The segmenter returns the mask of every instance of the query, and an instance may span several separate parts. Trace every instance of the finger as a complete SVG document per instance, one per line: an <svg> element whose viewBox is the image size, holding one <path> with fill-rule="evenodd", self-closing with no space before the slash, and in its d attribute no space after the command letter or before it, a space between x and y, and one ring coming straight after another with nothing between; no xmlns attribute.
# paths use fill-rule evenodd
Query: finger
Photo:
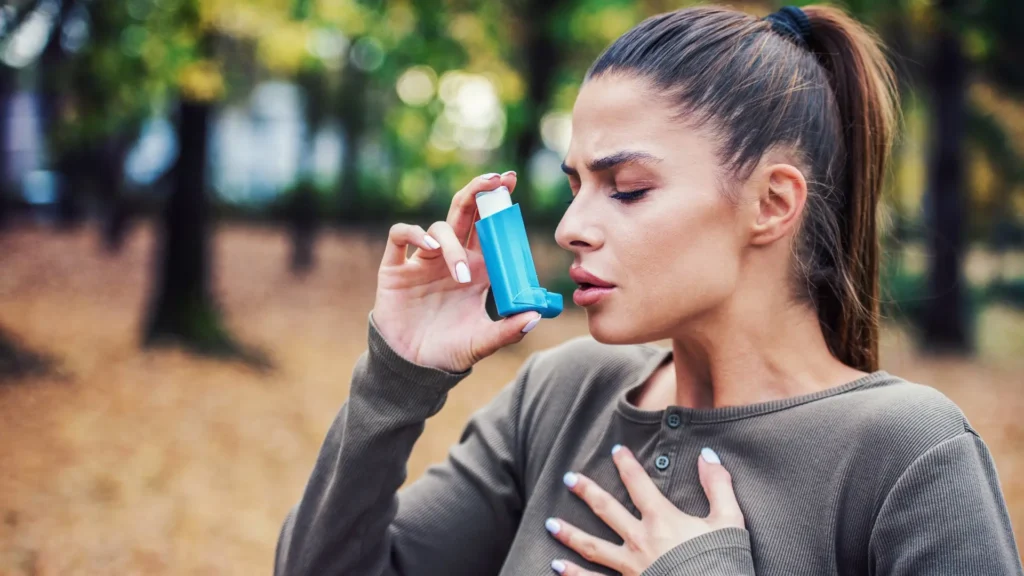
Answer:
<svg viewBox="0 0 1024 576"><path fill-rule="evenodd" d="M538 325L541 318L540 314L536 312L523 312L491 323L479 333L472 336L471 347L473 358L481 359L489 356L501 348L521 340Z"/></svg>
<svg viewBox="0 0 1024 576"><path fill-rule="evenodd" d="M731 475L721 463L717 454L711 448L703 448L698 459L698 470L700 481L710 504L709 520L720 522L727 526L744 527L744 518L734 492Z"/></svg>
<svg viewBox="0 0 1024 576"><path fill-rule="evenodd" d="M475 218L476 210L475 193L493 190L501 186L501 176L496 173L489 173L475 178L453 196L449 211L445 221L451 226L460 242L464 244L464 239L467 239Z"/></svg>
<svg viewBox="0 0 1024 576"><path fill-rule="evenodd" d="M382 262L382 266L393 266L403 264L406 260L407 246L411 244L428 252L432 252L441 247L435 238L429 237L421 226L402 223L396 223L390 228Z"/></svg>
<svg viewBox="0 0 1024 576"><path fill-rule="evenodd" d="M560 519L550 518L545 522L545 527L555 539L575 551L588 561L605 566L621 572L626 563L625 552L621 547L594 536Z"/></svg>
<svg viewBox="0 0 1024 576"><path fill-rule="evenodd" d="M598 573L587 570L573 563L566 560L554 560L551 564L551 568L557 573L566 576L600 576Z"/></svg>
<svg viewBox="0 0 1024 576"><path fill-rule="evenodd" d="M467 241L465 245L468 250L481 251L479 240L479 236L475 233L475 224L478 214L475 208L475 196L474 199L474 209ZM509 171L501 174L501 185L506 186L512 194L517 183L517 174L513 171Z"/></svg>
<svg viewBox="0 0 1024 576"><path fill-rule="evenodd" d="M453 278L460 283L469 283L471 279L468 256L465 249L459 242L452 229L446 222L437 221L429 229L428 234L439 242L441 246L441 252ZM432 254L425 253L421 256L428 259L436 256L436 252Z"/></svg>
<svg viewBox="0 0 1024 576"><path fill-rule="evenodd" d="M635 541L635 536L641 525L639 520L629 512L626 508L599 485L588 477L576 473L568 472L563 479L569 490L582 499L591 509L601 519L621 537L626 541Z"/></svg>
<svg viewBox="0 0 1024 576"><path fill-rule="evenodd" d="M617 444L612 450L612 457L621 478L634 505L644 516L655 513L667 506L673 506L665 497L629 449Z"/></svg>
<svg viewBox="0 0 1024 576"><path fill-rule="evenodd" d="M509 189L510 193L514 192L518 177L516 171L508 171L500 174L501 181L501 185L505 186Z"/></svg>

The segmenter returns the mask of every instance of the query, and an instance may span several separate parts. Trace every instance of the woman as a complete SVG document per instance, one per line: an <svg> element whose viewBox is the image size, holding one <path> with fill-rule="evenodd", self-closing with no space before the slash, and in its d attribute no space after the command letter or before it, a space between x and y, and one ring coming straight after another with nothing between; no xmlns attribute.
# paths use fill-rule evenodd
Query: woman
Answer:
<svg viewBox="0 0 1024 576"><path fill-rule="evenodd" d="M1021 574L1021 565L996 473L987 448L956 406L939 393L878 370L878 253L876 215L896 114L892 75L873 36L834 7L785 8L764 20L720 8L687 9L651 18L619 38L593 65L574 105L572 143L564 164L574 197L556 232L557 242L576 257L570 272L580 286L573 299L586 308L591 335L531 356L513 382L472 418L449 458L398 494L409 453L427 418L442 409L448 391L468 374L475 362L524 337L540 320L532 311L492 323L483 308L488 279L477 243L461 244L472 228L474 193L515 184L515 173L483 175L455 195L448 218L429 227L394 225L380 269L376 302L370 316L369 347L354 370L350 394L327 437L303 497L286 520L277 549L277 574L420 575L622 574L626 575ZM648 343L671 338L669 350Z"/></svg>

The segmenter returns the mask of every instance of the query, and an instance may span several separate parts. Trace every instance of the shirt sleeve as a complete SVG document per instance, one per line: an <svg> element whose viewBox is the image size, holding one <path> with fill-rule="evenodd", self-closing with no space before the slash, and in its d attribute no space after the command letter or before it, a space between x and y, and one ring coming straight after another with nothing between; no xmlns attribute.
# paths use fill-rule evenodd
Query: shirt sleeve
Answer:
<svg viewBox="0 0 1024 576"><path fill-rule="evenodd" d="M472 417L444 463L430 467L422 477L399 492L407 474L406 464L413 446L423 430L426 419L441 410L450 389L472 371L455 374L410 363L391 348L377 330L370 315L369 349L360 357L353 372L350 394L329 430L301 500L288 514L278 539L274 575L361 576L491 575L499 572L521 517L523 502L516 447L522 388L530 361L525 364L518 377Z"/></svg>
<svg viewBox="0 0 1024 576"><path fill-rule="evenodd" d="M682 543L660 557L643 572L641 576L755 576L749 532L741 528L724 528L707 533Z"/></svg>
<svg viewBox="0 0 1024 576"><path fill-rule="evenodd" d="M935 575L942 576L983 574L997 576L1022 574L1021 562L995 467L987 447L977 435L970 429L935 446L914 461L898 479L882 504L872 532L869 546L873 573L883 576Z"/></svg>

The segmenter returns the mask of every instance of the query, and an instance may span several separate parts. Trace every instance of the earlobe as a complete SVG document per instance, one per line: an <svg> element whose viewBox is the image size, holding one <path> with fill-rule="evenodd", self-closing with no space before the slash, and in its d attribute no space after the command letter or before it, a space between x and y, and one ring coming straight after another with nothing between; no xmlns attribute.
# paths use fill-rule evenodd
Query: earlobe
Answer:
<svg viewBox="0 0 1024 576"><path fill-rule="evenodd" d="M765 167L763 175L761 189L758 196L758 213L753 231L752 242L756 244L768 244L786 235L796 228L806 200L807 188L806 180L800 170L789 164L776 164Z"/></svg>

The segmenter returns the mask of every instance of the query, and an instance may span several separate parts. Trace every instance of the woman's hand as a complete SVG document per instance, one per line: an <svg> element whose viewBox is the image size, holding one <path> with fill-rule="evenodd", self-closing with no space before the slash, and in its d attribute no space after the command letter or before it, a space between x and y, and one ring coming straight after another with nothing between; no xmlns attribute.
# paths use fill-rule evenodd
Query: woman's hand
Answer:
<svg viewBox="0 0 1024 576"><path fill-rule="evenodd" d="M682 513L663 495L631 452L624 447L615 446L612 457L632 501L643 517L638 519L613 497L589 478L570 472L565 475L564 481L571 491L578 496L610 527L625 541L619 546L593 536L560 519L550 518L545 526L555 538L591 562L605 566L626 576L638 576L661 556L682 543L715 530L731 527L745 528L744 519L733 490L731 476L711 449L705 447L698 461L699 478L710 504L710 515L706 518L699 518ZM553 570L567 576L593 575L597 574L565 560L555 560L552 565Z"/></svg>
<svg viewBox="0 0 1024 576"><path fill-rule="evenodd" d="M417 225L398 223L391 228L384 256L378 274L377 292L372 315L379 332L396 352L413 363L454 372L462 372L502 347L522 339L541 317L538 312L526 312L493 322L486 312L485 303L489 281L477 237L465 244L476 218L475 194L505 185L511 192L516 186L515 172L488 174L475 178L454 196L446 220L436 222L426 231ZM410 257L406 255L409 244L417 248Z"/></svg>

